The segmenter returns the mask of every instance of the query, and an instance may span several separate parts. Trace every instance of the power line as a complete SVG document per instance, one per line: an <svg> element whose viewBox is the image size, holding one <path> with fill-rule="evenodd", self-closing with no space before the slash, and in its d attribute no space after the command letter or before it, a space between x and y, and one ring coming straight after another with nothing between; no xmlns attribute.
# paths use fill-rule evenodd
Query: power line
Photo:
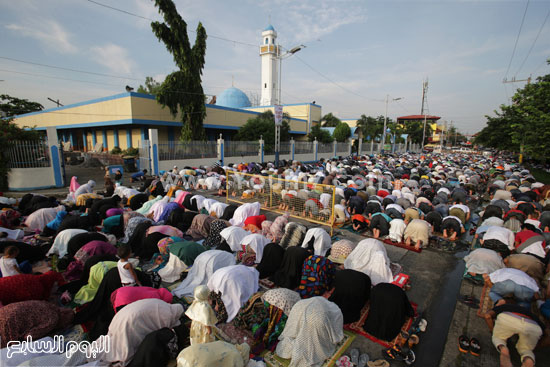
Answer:
<svg viewBox="0 0 550 367"><path fill-rule="evenodd" d="M46 78L63 80L79 82L84 83L88 83L100 85L105 86L115 86L120 87L120 85L116 84L109 84L105 83L97 82L82 80L67 78L51 76L47 75L39 74L25 72L13 71L15 70L0 69L0 72L5 72L19 74L33 76Z"/></svg>
<svg viewBox="0 0 550 367"><path fill-rule="evenodd" d="M105 4L92 0L86 0L89 2L102 7L106 8L132 16L153 22L156 22L156 20L137 14L118 8ZM208 37L236 44L246 45L247 46L258 47L257 45L245 42L234 40L219 36L207 34ZM188 29L189 32L196 33L194 30Z"/></svg>
<svg viewBox="0 0 550 367"><path fill-rule="evenodd" d="M343 90L355 95L363 99L365 99L378 102L384 102L384 100L379 100L367 97L366 97L351 90L339 84L313 67L297 55L294 55L296 58L313 71L322 77Z"/></svg>
<svg viewBox="0 0 550 367"><path fill-rule="evenodd" d="M529 4L529 0L527 0L526 6L522 19L518 33L514 46L513 50L507 69L505 75L505 79L508 75L508 73L511 66L516 49L517 45L522 29L527 11Z"/></svg>
<svg viewBox="0 0 550 367"><path fill-rule="evenodd" d="M88 71L69 68L57 66L50 65L22 60L3 56L0 56L0 59L3 59L16 62L33 65L62 70L81 73L105 77L130 80L143 81L143 78L139 79L131 77L123 76L119 76Z"/></svg>
<svg viewBox="0 0 550 367"><path fill-rule="evenodd" d="M550 8L549 10L532 44L525 58L518 69L515 74L517 76L521 70L531 53L543 29L550 15Z"/></svg>

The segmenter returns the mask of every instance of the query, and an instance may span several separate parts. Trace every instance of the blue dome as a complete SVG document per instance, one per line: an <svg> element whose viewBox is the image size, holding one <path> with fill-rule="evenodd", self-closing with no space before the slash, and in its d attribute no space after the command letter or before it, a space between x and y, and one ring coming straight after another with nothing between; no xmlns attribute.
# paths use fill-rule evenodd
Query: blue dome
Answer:
<svg viewBox="0 0 550 367"><path fill-rule="evenodd" d="M270 24L262 31L275 31L274 27Z"/></svg>
<svg viewBox="0 0 550 367"><path fill-rule="evenodd" d="M216 101L216 105L233 108L242 108L251 106L249 99L244 92L234 87L232 87L225 90L217 96Z"/></svg>

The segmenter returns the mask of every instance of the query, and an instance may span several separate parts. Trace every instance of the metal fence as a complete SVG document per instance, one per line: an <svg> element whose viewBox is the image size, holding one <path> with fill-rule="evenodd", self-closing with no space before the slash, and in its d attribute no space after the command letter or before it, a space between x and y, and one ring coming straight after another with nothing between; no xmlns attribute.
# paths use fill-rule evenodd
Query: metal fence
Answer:
<svg viewBox="0 0 550 367"><path fill-rule="evenodd" d="M318 143L318 153L329 153L333 152L334 146L334 144L332 143Z"/></svg>
<svg viewBox="0 0 550 367"><path fill-rule="evenodd" d="M224 157L231 157L258 156L260 147L259 141L226 141L224 144Z"/></svg>
<svg viewBox="0 0 550 367"><path fill-rule="evenodd" d="M47 142L42 140L36 141L13 141L11 146L7 151L6 155L8 168L27 168L50 167L51 163Z"/></svg>
<svg viewBox="0 0 550 367"><path fill-rule="evenodd" d="M247 174L234 171L226 170L227 182L226 201L240 203L260 203L262 209L282 214L288 213L290 216L306 220L310 222L331 227L331 235L333 225L342 225L344 221L337 218L334 209L336 190L335 186L318 184L312 186L309 182L286 180L278 177Z"/></svg>
<svg viewBox="0 0 550 367"><path fill-rule="evenodd" d="M304 141L295 141L295 154L310 154L314 153L314 142Z"/></svg>
<svg viewBox="0 0 550 367"><path fill-rule="evenodd" d="M211 158L217 158L217 141L191 141L183 143L178 141L179 142L159 142L158 147L159 161L171 160L190 159Z"/></svg>
<svg viewBox="0 0 550 367"><path fill-rule="evenodd" d="M280 142L280 147L279 154L284 155L282 154L287 155L291 153L291 142ZM272 145L268 144L264 144L264 154L267 155L271 155L275 153L275 147Z"/></svg>
<svg viewBox="0 0 550 367"><path fill-rule="evenodd" d="M348 153L349 146L348 142L337 142L336 152L339 153Z"/></svg>
<svg viewBox="0 0 550 367"><path fill-rule="evenodd" d="M138 147L139 155L138 167L140 170L147 169L150 173L151 171L150 140L141 140L139 144L139 149Z"/></svg>

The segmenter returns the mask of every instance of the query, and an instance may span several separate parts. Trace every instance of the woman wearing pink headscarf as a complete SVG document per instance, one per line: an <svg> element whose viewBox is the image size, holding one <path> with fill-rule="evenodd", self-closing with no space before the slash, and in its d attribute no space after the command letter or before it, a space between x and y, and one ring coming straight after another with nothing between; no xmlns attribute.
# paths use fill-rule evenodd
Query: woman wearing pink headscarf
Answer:
<svg viewBox="0 0 550 367"><path fill-rule="evenodd" d="M148 287L141 286L139 287L122 287L115 290L111 295L111 302L116 313L121 307L122 307L139 300L146 299L159 299L164 301L168 303L172 302L173 297L171 292L164 288L154 289L156 288Z"/></svg>

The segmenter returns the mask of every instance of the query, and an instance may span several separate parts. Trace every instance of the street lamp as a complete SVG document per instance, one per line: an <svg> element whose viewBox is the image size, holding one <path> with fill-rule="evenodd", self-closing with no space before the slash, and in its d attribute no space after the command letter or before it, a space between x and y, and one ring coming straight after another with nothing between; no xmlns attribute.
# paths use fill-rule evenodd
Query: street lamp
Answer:
<svg viewBox="0 0 550 367"><path fill-rule="evenodd" d="M389 99L389 95L387 95L386 98L386 104L385 115L383 132L382 137L382 144L380 150L382 154L384 150L386 132L387 122L388 107ZM390 101L397 101L403 99L403 97L397 97L399 98L394 98Z"/></svg>
<svg viewBox="0 0 550 367"><path fill-rule="evenodd" d="M288 50L283 54L279 54L279 50L277 50L278 57L279 63L279 82L278 101L277 99L278 105L282 105L282 97L281 93L282 87L282 60L287 58L293 55L301 50L307 46L302 44L292 48ZM275 122L275 164L277 167L279 163L280 141L280 125ZM277 47L282 48L280 45Z"/></svg>

